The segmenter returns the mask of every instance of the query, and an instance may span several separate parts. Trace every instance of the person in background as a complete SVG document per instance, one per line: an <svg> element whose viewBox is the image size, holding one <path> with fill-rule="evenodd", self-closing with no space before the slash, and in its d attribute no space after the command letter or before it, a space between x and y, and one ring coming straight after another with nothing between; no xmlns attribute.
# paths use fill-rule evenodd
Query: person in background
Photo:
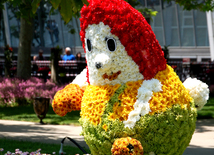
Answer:
<svg viewBox="0 0 214 155"><path fill-rule="evenodd" d="M58 25L54 19L52 22L53 29L53 33L55 37L55 42L58 42L59 40L59 34Z"/></svg>
<svg viewBox="0 0 214 155"><path fill-rule="evenodd" d="M34 61L39 60L46 60L46 59L43 55L43 50L41 48L39 51L39 55L38 56L34 56L33 59Z"/></svg>
<svg viewBox="0 0 214 155"><path fill-rule="evenodd" d="M50 36L51 42L51 43L54 47L53 36L53 32L54 28L52 24L52 20L48 20L46 26L47 31L48 30Z"/></svg>
<svg viewBox="0 0 214 155"><path fill-rule="evenodd" d="M33 69L32 69L34 72L34 74L41 73L45 83L46 81L47 83L48 73L50 70L50 68L46 66L38 66L35 62L33 65ZM39 51L39 55L38 56L34 56L33 59L35 61L42 60L46 60L46 59L43 55L43 51L41 48Z"/></svg>
<svg viewBox="0 0 214 155"><path fill-rule="evenodd" d="M76 60L80 60L80 61L84 60L82 57L81 52L78 52L76 55Z"/></svg>
<svg viewBox="0 0 214 155"><path fill-rule="evenodd" d="M65 50L65 54L62 58L62 60L66 61L69 60L76 60L74 55L71 54L71 49L68 47L66 47Z"/></svg>
<svg viewBox="0 0 214 155"><path fill-rule="evenodd" d="M76 54L77 66L77 72L75 73L80 74L86 66L85 64L85 60L83 56L82 58L81 52L79 52Z"/></svg>

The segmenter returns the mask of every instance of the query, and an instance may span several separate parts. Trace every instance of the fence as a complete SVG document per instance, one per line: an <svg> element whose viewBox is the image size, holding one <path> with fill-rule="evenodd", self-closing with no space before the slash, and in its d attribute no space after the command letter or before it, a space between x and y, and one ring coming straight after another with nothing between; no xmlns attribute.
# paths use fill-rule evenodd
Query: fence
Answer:
<svg viewBox="0 0 214 155"><path fill-rule="evenodd" d="M169 61L168 64L173 67L175 71L182 81L189 77L194 77L201 80L206 83L209 84L214 84L214 63L212 62L191 62L173 61ZM60 76L62 80L67 80L72 81L76 76L78 74L86 67L86 62L84 61L78 61L74 60L70 61L61 61L60 59L59 64L59 76ZM32 76L42 77L44 73L44 71L47 71L47 74L50 78L50 67L51 61L41 60L43 61L31 61L32 72L31 73ZM0 76L4 76L4 60L0 60ZM16 73L17 61L13 61L11 71L13 75L14 77ZM39 68L35 68L36 65Z"/></svg>
<svg viewBox="0 0 214 155"><path fill-rule="evenodd" d="M75 60L67 61L61 61L61 59L58 63L59 67L59 75L62 81L63 80L68 81L72 81L76 76L78 74L86 67L86 62L84 61ZM45 78L47 78L43 76L48 76L50 79L51 71L51 61L47 60L43 60L39 61L31 61L31 76ZM17 65L17 61L13 61L11 71L12 76L16 76ZM0 76L4 76L4 60L0 60Z"/></svg>
<svg viewBox="0 0 214 155"><path fill-rule="evenodd" d="M214 84L214 63L212 62L191 62L173 61L169 61L168 64L173 67L175 71L181 80L182 81L189 77L196 78L208 84L209 85Z"/></svg>

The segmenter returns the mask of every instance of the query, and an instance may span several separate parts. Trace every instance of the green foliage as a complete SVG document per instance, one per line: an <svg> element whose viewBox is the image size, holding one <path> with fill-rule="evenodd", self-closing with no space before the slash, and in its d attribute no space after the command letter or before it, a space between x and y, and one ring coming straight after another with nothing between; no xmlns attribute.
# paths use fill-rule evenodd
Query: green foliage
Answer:
<svg viewBox="0 0 214 155"><path fill-rule="evenodd" d="M75 6L72 7L72 1L68 0L64 0L62 1L61 2L59 8L60 13L64 21L67 23L69 22L73 15L74 14Z"/></svg>
<svg viewBox="0 0 214 155"><path fill-rule="evenodd" d="M124 0L127 2L133 7L134 7L140 4L137 0Z"/></svg>
<svg viewBox="0 0 214 155"><path fill-rule="evenodd" d="M88 5L88 1L86 0L49 0L53 7L53 9L59 9L61 15L65 22L67 23L71 20L72 16L74 16L79 13L80 10L84 4ZM3 3L8 2L12 4L13 4L14 7L19 7L19 16L21 16L26 19L33 16L36 12L37 8L38 8L41 1L42 0L24 0L26 1L20 0L2 0L0 3L0 9L4 8L3 7ZM182 6L187 10L198 9L202 11L205 11L214 10L214 4L212 0L201 1L195 0L176 0L176 4L177 3ZM134 7L140 4L139 3L137 0L136 0L126 0L128 3ZM149 15L153 16L157 13L154 11L149 11ZM173 0L166 0L164 1L170 2Z"/></svg>
<svg viewBox="0 0 214 155"><path fill-rule="evenodd" d="M0 5L0 10L4 9L4 5L3 4L8 1L6 0L1 0Z"/></svg>
<svg viewBox="0 0 214 155"><path fill-rule="evenodd" d="M207 1L202 0L198 1L200 0L176 0L176 3L184 7L185 10L189 10L198 9L201 11L213 11L214 9L214 5L213 0L205 0ZM167 2L171 2L173 0L166 0Z"/></svg>
<svg viewBox="0 0 214 155"><path fill-rule="evenodd" d="M14 6L12 7L18 7L18 11L19 10L16 15L19 17L21 17L27 20L27 22L30 18L34 17L33 11L31 10L33 10L31 5L32 1L30 0L12 0L14 1L10 1L8 2Z"/></svg>
<svg viewBox="0 0 214 155"><path fill-rule="evenodd" d="M33 0L32 5L31 3L32 8L32 12L35 13L36 13L37 9L38 8L41 1L42 0Z"/></svg>
<svg viewBox="0 0 214 155"><path fill-rule="evenodd" d="M199 111L198 112L197 120L198 119L207 119L214 118L214 97L211 97L208 101L206 105L205 103L205 106Z"/></svg>
<svg viewBox="0 0 214 155"><path fill-rule="evenodd" d="M36 122L38 123L40 121L35 112L34 111L32 103L31 105L26 106L17 106L11 107L1 106L0 104L0 111L1 111L0 115L0 119L7 120L25 121L30 122ZM48 124L67 125L71 125L71 124L75 125L79 125L79 123L78 121L80 117L80 111L72 111L71 113L65 114L67 115L63 117L57 116L50 105L48 112L43 120L43 122L44 122Z"/></svg>
<svg viewBox="0 0 214 155"><path fill-rule="evenodd" d="M50 2L55 10L58 8L61 2L61 0L50 0Z"/></svg>
<svg viewBox="0 0 214 155"><path fill-rule="evenodd" d="M138 9L137 10L142 13L142 15L146 18L148 18L153 19L150 17L155 16L157 16L155 15L159 12L158 11L154 11L151 9L145 8L141 9L142 8Z"/></svg>
<svg viewBox="0 0 214 155"><path fill-rule="evenodd" d="M169 58L169 51L168 46L165 45L162 49L162 50L164 53L164 57L168 62Z"/></svg>
<svg viewBox="0 0 214 155"><path fill-rule="evenodd" d="M77 0L50 0L50 2L52 5L54 9L59 9L61 15L64 21L67 23L71 20L73 16L77 16L79 13L81 9L84 4L88 4L87 0L81 0L83 1Z"/></svg>

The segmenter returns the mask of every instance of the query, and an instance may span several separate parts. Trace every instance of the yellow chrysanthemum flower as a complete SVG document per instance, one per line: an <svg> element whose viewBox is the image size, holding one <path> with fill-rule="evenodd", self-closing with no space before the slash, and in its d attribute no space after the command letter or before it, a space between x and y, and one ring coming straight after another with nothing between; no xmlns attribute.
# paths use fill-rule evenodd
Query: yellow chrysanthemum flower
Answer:
<svg viewBox="0 0 214 155"><path fill-rule="evenodd" d="M105 131L107 131L108 127L105 123L102 127Z"/></svg>
<svg viewBox="0 0 214 155"><path fill-rule="evenodd" d="M192 103L192 99L189 94L185 87L183 85L179 78L170 66L167 65L166 69L162 71L158 72L154 78L159 80L162 84L162 90L161 92L153 93L153 96L151 100L150 101L150 107L151 111L150 114L152 114L157 113L162 111L166 111L167 108L171 108L173 104L180 104L182 108L186 104L187 104L188 108L191 101Z"/></svg>
<svg viewBox="0 0 214 155"><path fill-rule="evenodd" d="M129 114L134 108L133 106L137 99L138 88L139 88L143 81L144 80L140 80L136 82L127 82L126 84L127 88L125 89L123 93L120 94L118 98L121 102L119 103L114 103L113 109L113 113L110 113L108 118L111 120L119 119L121 121L127 120Z"/></svg>
<svg viewBox="0 0 214 155"><path fill-rule="evenodd" d="M105 107L108 102L115 92L120 86L119 84L112 86L108 85L100 86L93 86L91 85L87 87L84 93L84 96L82 100L81 115L82 118L88 118L92 124L97 125L101 122L101 117L105 109Z"/></svg>

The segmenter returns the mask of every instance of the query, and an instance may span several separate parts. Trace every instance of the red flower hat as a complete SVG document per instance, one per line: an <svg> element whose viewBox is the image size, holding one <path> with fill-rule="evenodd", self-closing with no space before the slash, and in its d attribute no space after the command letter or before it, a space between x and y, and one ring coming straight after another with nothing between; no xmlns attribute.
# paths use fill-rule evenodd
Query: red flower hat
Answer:
<svg viewBox="0 0 214 155"><path fill-rule="evenodd" d="M140 73L143 74L144 78L148 80L154 77L157 72L166 69L166 61L164 57L164 54L153 32L151 27L141 13L137 10L132 7L126 2L123 0L88 0L89 6L84 5L81 11L80 25L81 27L80 35L84 50L85 50L85 44L84 40L85 36L85 30L88 26L88 25L103 23L111 28L111 33L118 37L125 48L129 56L131 56L133 60L139 67Z"/></svg>

